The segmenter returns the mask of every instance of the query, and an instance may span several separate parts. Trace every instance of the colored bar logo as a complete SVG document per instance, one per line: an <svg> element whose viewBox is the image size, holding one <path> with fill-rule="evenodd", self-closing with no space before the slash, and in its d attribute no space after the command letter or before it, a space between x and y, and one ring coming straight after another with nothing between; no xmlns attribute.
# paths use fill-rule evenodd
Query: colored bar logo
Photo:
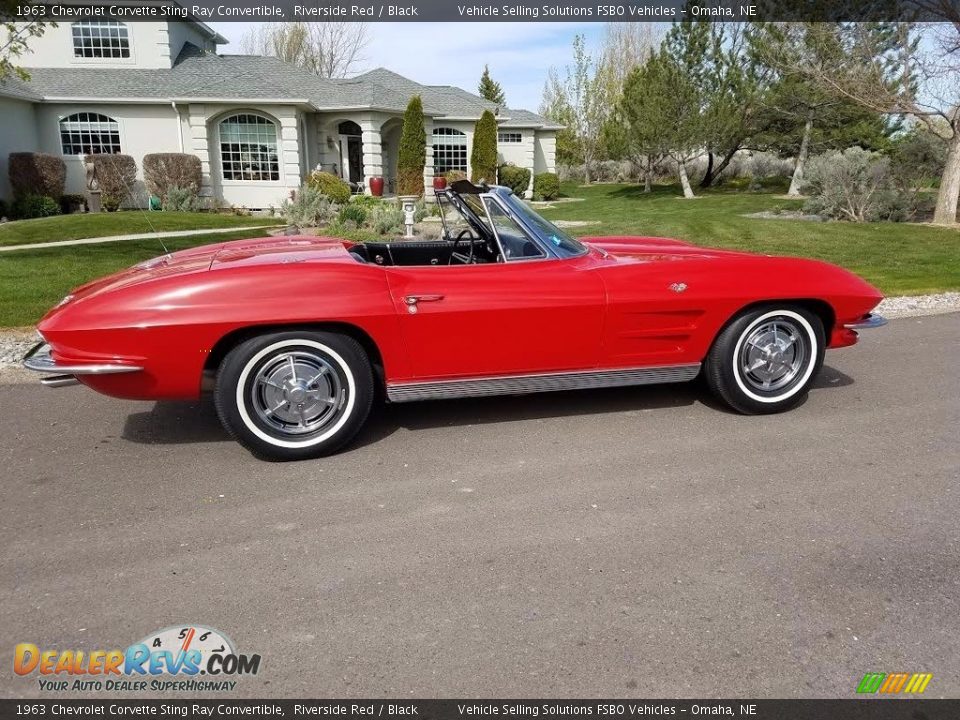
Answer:
<svg viewBox="0 0 960 720"><path fill-rule="evenodd" d="M872 694L876 693L885 694L920 694L924 692L927 686L932 679L933 675L929 673L866 673L855 691L859 694Z"/></svg>

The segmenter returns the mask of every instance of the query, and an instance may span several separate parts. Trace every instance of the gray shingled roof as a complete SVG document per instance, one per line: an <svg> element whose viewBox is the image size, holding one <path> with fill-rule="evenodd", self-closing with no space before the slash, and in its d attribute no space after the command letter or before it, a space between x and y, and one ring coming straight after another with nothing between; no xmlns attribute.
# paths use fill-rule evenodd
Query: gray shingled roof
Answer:
<svg viewBox="0 0 960 720"><path fill-rule="evenodd" d="M326 79L272 57L244 55L219 55L202 51L188 43L171 69L30 68L30 81L8 80L0 85L0 94L35 100L79 99L88 100L122 99L191 100L276 100L310 105L318 110L365 108L397 112L403 112L412 95L421 94L426 115L477 119L485 109L496 110L496 105L460 88L449 86L425 86L381 67L351 79ZM530 111L500 108L502 124L517 127L557 127Z"/></svg>

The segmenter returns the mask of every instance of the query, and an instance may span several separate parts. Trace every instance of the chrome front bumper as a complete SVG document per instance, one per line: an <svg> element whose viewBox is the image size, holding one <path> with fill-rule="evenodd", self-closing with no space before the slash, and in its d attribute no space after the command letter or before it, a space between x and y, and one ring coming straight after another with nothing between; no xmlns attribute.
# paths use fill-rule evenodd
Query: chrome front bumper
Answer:
<svg viewBox="0 0 960 720"><path fill-rule="evenodd" d="M41 383L50 387L61 387L78 383L76 375L100 375L135 372L144 369L139 366L104 363L78 364L69 364L59 363L52 357L50 345L40 342L29 351L22 361L23 366L27 369L38 372L52 374L41 378Z"/></svg>
<svg viewBox="0 0 960 720"><path fill-rule="evenodd" d="M863 318L851 323L845 323L843 327L847 329L857 330L866 329L870 329L884 326L888 323L887 319L877 314L866 314Z"/></svg>

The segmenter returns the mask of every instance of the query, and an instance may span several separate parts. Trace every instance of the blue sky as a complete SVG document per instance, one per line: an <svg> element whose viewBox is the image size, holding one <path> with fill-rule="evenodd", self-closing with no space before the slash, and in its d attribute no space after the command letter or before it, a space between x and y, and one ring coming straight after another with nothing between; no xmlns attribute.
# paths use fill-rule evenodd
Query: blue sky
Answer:
<svg viewBox="0 0 960 720"><path fill-rule="evenodd" d="M552 65L562 67L570 62L572 38L579 32L587 36L588 44L595 46L603 34L603 25L599 23L480 23L369 23L371 41L365 50L361 70L383 66L424 84L451 84L475 92L484 64L489 64L492 76L504 87L508 105L537 111L548 68ZM239 52L239 39L248 27L247 23L210 23L213 27L231 42L220 50L225 53Z"/></svg>

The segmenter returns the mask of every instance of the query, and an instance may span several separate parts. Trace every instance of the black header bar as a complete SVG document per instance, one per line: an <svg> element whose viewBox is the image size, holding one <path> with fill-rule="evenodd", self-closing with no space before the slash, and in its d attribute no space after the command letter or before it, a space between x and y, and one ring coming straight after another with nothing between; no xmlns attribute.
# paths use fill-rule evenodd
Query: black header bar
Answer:
<svg viewBox="0 0 960 720"><path fill-rule="evenodd" d="M441 22L503 21L544 22L607 22L611 21L666 22L691 18L725 21L886 21L897 20L952 21L960 17L959 0L702 0L695 2L683 0L272 0L150 0L146 2L64 0L60 2L38 2L24 3L13 8L14 17L4 19L66 22L81 19L121 20L126 22L168 20L189 20L205 22L335 21L342 22L399 22L418 21Z"/></svg>

